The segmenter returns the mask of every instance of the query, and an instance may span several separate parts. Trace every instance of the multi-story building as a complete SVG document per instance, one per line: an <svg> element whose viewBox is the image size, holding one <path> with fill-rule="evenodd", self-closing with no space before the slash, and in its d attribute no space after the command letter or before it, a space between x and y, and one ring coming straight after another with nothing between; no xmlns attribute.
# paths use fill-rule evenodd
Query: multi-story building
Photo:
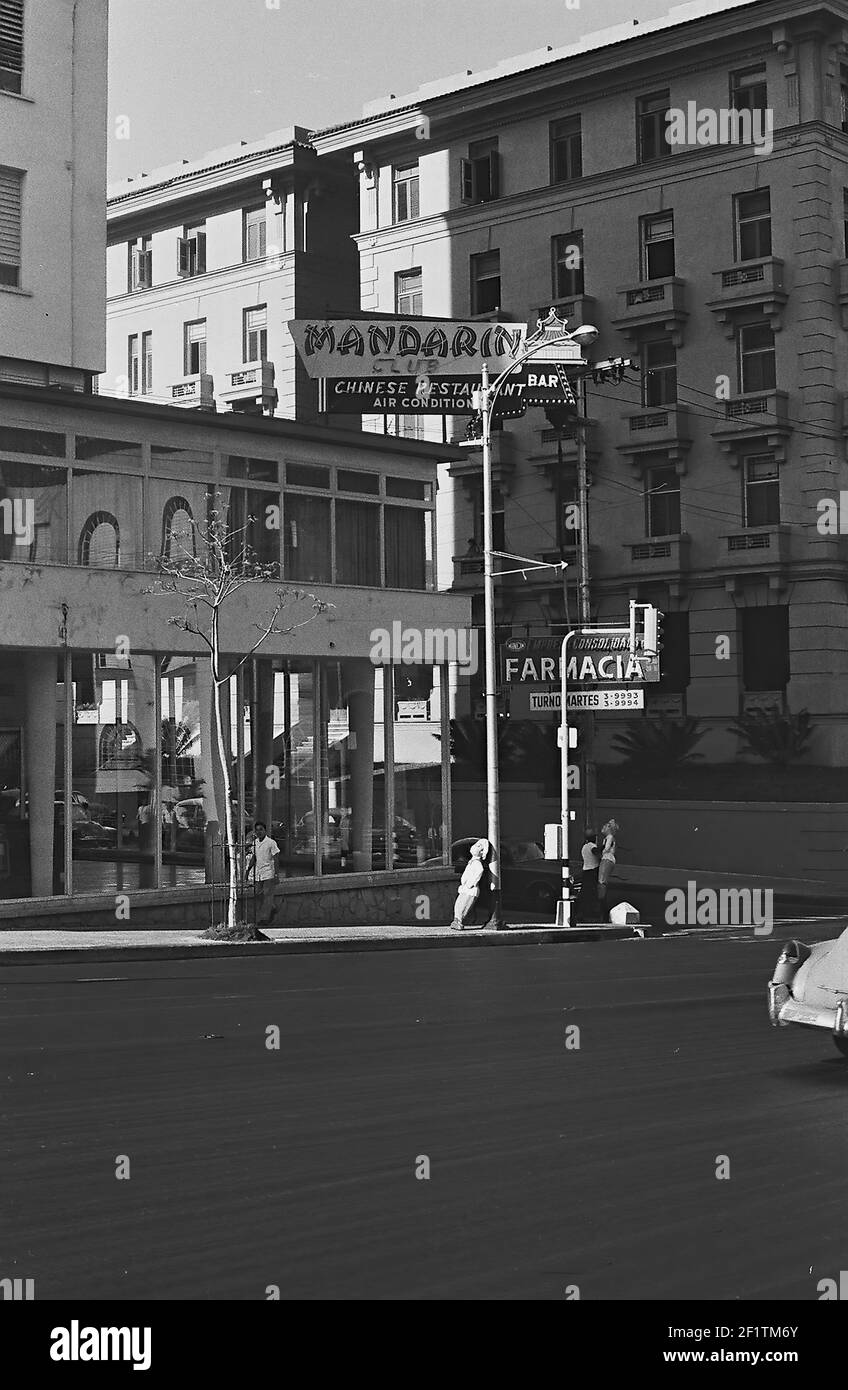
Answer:
<svg viewBox="0 0 848 1390"><path fill-rule="evenodd" d="M104 362L105 313L103 197L106 173L106 106L107 0L94 0L82 6L74 0L2 0L0 7L0 380L85 390Z"/></svg>
<svg viewBox="0 0 848 1390"><path fill-rule="evenodd" d="M587 386L592 610L602 622L625 616L629 598L656 603L666 614L663 680L647 693L648 708L698 716L709 730L701 748L708 759L733 760L737 744L727 725L757 704L810 713L816 730L810 756L817 764L848 764L848 562L844 537L819 530L819 503L845 489L848 336L848 7L843 0L761 0L709 14L692 5L656 23L623 26L574 44L431 85L413 94L372 104L362 119L313 137L320 158L348 153L360 170L360 265L362 310L529 322L554 305L572 327L592 322L601 332L593 357L630 356L639 368L618 385ZM574 556L575 533L565 521L573 497L576 444L557 439L541 412L529 412L494 438L496 548L538 558ZM482 527L480 449L444 467L439 497L439 580L479 598L482 564L466 548ZM572 584L567 614L561 581L553 572L507 578L498 585L499 621L507 631L559 631L576 613ZM610 715L599 731L601 756L620 724ZM422 419L419 433L439 432L439 424Z"/></svg>
<svg viewBox="0 0 848 1390"><path fill-rule="evenodd" d="M274 831L281 847L289 919L332 914L332 892L347 895L346 918L361 916L413 919L422 882L438 913L454 891L450 854L448 646L401 652L397 632L460 629L468 623L468 598L433 592L435 467L458 458L458 450L255 414L190 412L140 390L152 369L142 326L137 356L127 359L133 399L92 395L90 380L106 369L104 291L106 266L105 113L106 0L0 0L0 825L0 918L141 921L175 914L207 916L210 896L221 888L227 764L239 837L261 816ZM266 346L252 321L231 346L221 339L221 360L234 370L241 355L265 365L274 349L277 317L299 311L297 298L316 277L327 226L318 179L310 176L308 205L295 133L272 163L292 162L291 183L269 171L271 202L252 174L217 195L205 175L190 179L197 200L188 207L179 175L159 194L168 209L136 224L137 244L116 254L139 285L126 300L157 306L163 321L202 320L197 286L215 282L221 294L221 324L241 324L241 312L271 293L262 276L269 262L301 277L285 310L280 287ZM216 688L207 649L178 593L161 591L162 566L201 557L209 524L225 526L229 558L248 545L266 576L244 585L221 614L221 665ZM179 330L172 360L163 332L154 368L177 381L205 375L200 335ZM287 405L296 392L283 363L275 387ZM190 222L177 240L163 229L178 212ZM180 343L198 354L184 371ZM220 700L220 742L212 717Z"/></svg>
<svg viewBox="0 0 848 1390"><path fill-rule="evenodd" d="M318 384L307 379L286 326L292 318L351 310L358 302L355 175L350 161L338 156L318 158L306 131L296 126L249 145L244 143L130 179L108 190L108 325L107 368L99 383L100 393L197 408L235 410L303 419L316 418Z"/></svg>

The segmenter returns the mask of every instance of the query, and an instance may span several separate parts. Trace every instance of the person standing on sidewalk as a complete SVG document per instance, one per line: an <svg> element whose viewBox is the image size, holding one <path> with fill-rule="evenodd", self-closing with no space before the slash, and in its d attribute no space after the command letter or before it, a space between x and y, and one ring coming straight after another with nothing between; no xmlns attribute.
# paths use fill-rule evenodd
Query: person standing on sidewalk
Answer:
<svg viewBox="0 0 848 1390"><path fill-rule="evenodd" d="M491 848L488 839L479 839L471 846L469 860L462 875L453 913L452 930L466 930L473 929L466 925L466 920L471 913L480 895L481 883Z"/></svg>
<svg viewBox="0 0 848 1390"><path fill-rule="evenodd" d="M593 829L587 829L581 851L582 861L582 872L579 891L575 904L574 920L584 922L591 920L591 915L598 911L598 879L600 860L600 850L597 840L597 832Z"/></svg>
<svg viewBox="0 0 848 1390"><path fill-rule="evenodd" d="M260 903L257 924L267 926L273 918L275 910L275 891L280 850L277 842L267 836L267 826L259 820L254 829L254 844L249 856L246 868L246 879L259 887Z"/></svg>
<svg viewBox="0 0 848 1390"><path fill-rule="evenodd" d="M614 870L616 862L616 837L620 827L615 820L611 819L602 828L601 833L603 837L600 865L598 871L598 900L601 905L605 902L608 884Z"/></svg>

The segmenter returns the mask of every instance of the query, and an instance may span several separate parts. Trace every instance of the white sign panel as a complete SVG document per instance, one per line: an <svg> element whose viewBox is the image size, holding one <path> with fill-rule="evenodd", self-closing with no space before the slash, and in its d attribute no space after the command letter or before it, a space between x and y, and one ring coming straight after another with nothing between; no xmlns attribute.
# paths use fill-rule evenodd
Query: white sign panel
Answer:
<svg viewBox="0 0 848 1390"><path fill-rule="evenodd" d="M526 324L424 320L406 320L400 317L395 320L378 319L292 320L287 325L310 378L430 377L442 374L479 376L485 361L493 377L516 364L523 350L527 334Z"/></svg>
<svg viewBox="0 0 848 1390"><path fill-rule="evenodd" d="M610 689L595 691L567 691L567 711L580 711L638 709L644 708L644 689L631 689ZM529 710L531 714L552 711L557 712L561 711L561 691L553 692L529 692Z"/></svg>

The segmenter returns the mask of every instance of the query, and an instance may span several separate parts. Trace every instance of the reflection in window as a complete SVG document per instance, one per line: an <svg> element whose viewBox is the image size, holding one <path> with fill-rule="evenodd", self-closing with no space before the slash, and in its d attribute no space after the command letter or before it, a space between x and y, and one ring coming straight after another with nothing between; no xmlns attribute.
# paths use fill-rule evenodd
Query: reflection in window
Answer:
<svg viewBox="0 0 848 1390"><path fill-rule="evenodd" d="M425 543L426 525L430 514L417 509L386 506L384 514L385 527L386 583L388 588L413 589L417 590L426 588L426 552Z"/></svg>
<svg viewBox="0 0 848 1390"><path fill-rule="evenodd" d="M67 472L64 468L43 466L0 460L0 559L34 562L66 563Z"/></svg>
<svg viewBox="0 0 848 1390"><path fill-rule="evenodd" d="M120 564L120 535L118 523L114 516L105 512L97 512L90 516L84 526L79 540L78 553L78 564L98 568L117 568Z"/></svg>
<svg viewBox="0 0 848 1390"><path fill-rule="evenodd" d="M336 503L336 582L340 584L371 586L380 586L379 521L379 508L367 503L338 499Z"/></svg>
<svg viewBox="0 0 848 1390"><path fill-rule="evenodd" d="M331 581L331 536L329 499L311 496L286 494L284 522L284 574L286 579L327 584Z"/></svg>

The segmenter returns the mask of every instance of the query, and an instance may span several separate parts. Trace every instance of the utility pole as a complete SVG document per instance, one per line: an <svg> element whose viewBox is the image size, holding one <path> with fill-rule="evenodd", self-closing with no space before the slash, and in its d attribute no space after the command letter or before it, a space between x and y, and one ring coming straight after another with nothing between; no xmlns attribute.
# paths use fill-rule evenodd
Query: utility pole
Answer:
<svg viewBox="0 0 848 1390"><path fill-rule="evenodd" d="M580 627L588 627L591 621L589 560L588 482L586 436L588 425L586 379L584 375L579 382L579 410L577 424L577 479L579 534L578 559L578 619ZM591 712L584 715L582 744L583 752L583 787L584 831L594 827L596 815L596 767L594 758L595 716Z"/></svg>

